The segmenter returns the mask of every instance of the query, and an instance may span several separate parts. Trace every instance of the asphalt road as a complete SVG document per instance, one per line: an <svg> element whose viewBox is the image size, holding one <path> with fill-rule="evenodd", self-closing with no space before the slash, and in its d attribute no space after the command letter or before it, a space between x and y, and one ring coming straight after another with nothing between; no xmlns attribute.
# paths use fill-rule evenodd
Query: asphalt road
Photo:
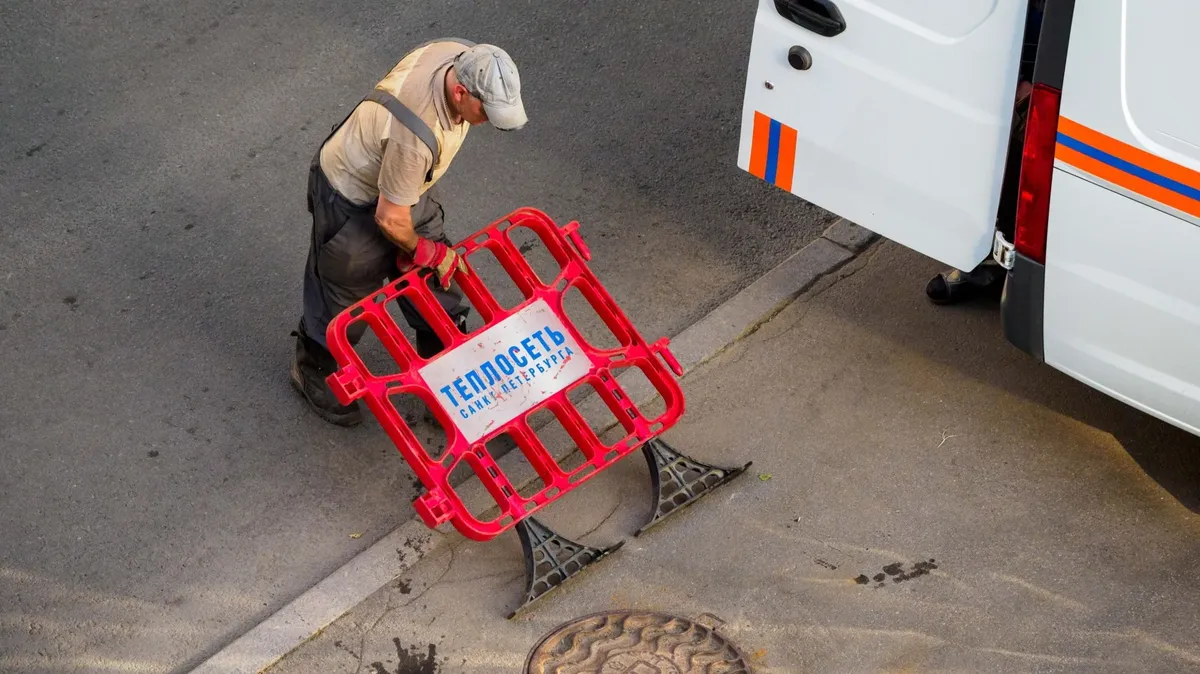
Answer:
<svg viewBox="0 0 1200 674"><path fill-rule="evenodd" d="M308 236L304 199L307 163L329 127L416 42L451 34L506 46L520 65L531 124L517 135L475 130L444 183L451 235L462 236L522 205L538 206L559 219L581 219L600 276L648 337L677 332L820 233L829 216L742 173L735 166L743 78L754 3L530 2L350 3L212 0L190 2L9 0L0 17L0 287L0 670L26 672L164 672L185 670L302 591L410 515L411 476L373 422L351 431L327 427L308 412L288 385L286 371Z"/></svg>

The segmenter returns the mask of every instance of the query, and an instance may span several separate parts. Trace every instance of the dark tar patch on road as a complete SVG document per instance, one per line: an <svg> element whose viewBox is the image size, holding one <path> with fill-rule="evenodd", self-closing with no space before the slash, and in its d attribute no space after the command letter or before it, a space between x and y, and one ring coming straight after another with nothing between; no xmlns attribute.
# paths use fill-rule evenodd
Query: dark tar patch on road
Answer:
<svg viewBox="0 0 1200 674"><path fill-rule="evenodd" d="M393 638L397 653L397 661L395 670L387 669L383 662L372 662L373 674L437 674L441 671L437 656L437 646L429 643L424 653L416 646L406 649L399 638Z"/></svg>
<svg viewBox="0 0 1200 674"><path fill-rule="evenodd" d="M934 559L927 560L915 563L909 571L904 571L904 564L899 562L882 567L882 573L877 573L872 577L862 574L853 579L858 585L867 585L874 581L876 589L885 586L889 576L893 583L899 583L929 574L933 570L939 568Z"/></svg>

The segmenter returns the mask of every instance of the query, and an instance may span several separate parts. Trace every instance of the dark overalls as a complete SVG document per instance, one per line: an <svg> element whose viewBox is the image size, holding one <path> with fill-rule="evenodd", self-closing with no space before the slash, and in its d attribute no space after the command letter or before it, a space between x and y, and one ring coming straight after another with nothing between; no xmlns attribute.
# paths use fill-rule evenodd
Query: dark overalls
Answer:
<svg viewBox="0 0 1200 674"><path fill-rule="evenodd" d="M327 351L326 330L334 316L399 276L396 260L398 247L384 236L375 220L376 205L359 206L345 198L334 189L320 167L320 149L348 119L350 115L335 126L315 154L311 164L308 188L308 206L313 218L310 247L304 278L304 309L301 327L302 334ZM436 196L436 187L430 187L412 208L412 219L418 236L451 245L444 232L444 211ZM423 121L388 93L376 90L366 98L386 106L394 117L430 146L436 164L439 154L434 134ZM416 331L418 351L423 358L440 352L442 343L426 322L409 302L400 298L398 304L407 322ZM456 325L464 327L469 309L459 288L452 284L450 290L443 290L431 274L429 284L435 295ZM350 344L356 344L365 332L366 324L359 320L348 329Z"/></svg>

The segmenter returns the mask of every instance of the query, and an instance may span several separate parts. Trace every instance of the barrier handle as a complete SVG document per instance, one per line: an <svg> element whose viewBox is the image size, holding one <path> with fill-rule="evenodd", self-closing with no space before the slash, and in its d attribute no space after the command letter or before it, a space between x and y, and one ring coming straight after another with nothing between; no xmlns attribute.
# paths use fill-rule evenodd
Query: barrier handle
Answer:
<svg viewBox="0 0 1200 674"><path fill-rule="evenodd" d="M669 339L664 337L653 344L652 350L659 354L675 374L680 377L684 376L684 371L681 365L669 348Z"/></svg>
<svg viewBox="0 0 1200 674"><path fill-rule="evenodd" d="M563 232L578 251L585 261L590 261L592 256L589 248L583 240L578 231L580 225L578 221L572 221L562 227Z"/></svg>

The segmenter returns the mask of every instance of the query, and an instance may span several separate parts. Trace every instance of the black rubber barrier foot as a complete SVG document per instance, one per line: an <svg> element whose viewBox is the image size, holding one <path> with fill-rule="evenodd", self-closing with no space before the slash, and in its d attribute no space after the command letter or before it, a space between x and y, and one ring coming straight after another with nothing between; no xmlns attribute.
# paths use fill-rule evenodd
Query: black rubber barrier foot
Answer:
<svg viewBox="0 0 1200 674"><path fill-rule="evenodd" d="M591 547L563 537L533 517L527 517L515 525L521 544L526 566L526 585L524 601L518 608L508 615L509 619L587 567L619 549L625 541L604 549Z"/></svg>
<svg viewBox="0 0 1200 674"><path fill-rule="evenodd" d="M677 451L661 439L655 438L644 444L642 449L650 470L653 491L651 515L647 523L636 532L634 536L639 536L674 513L685 508L745 472L753 463L749 462L740 468L721 468L699 462Z"/></svg>

